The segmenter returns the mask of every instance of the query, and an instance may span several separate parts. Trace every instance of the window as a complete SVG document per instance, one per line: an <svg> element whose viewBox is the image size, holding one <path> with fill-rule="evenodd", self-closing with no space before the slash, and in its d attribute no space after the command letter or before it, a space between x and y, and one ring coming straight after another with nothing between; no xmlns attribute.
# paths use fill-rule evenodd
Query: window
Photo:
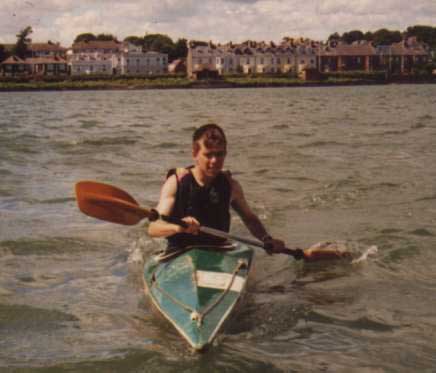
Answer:
<svg viewBox="0 0 436 373"><path fill-rule="evenodd" d="M264 58L262 58L264 57L260 58L260 64L264 64Z"/></svg>

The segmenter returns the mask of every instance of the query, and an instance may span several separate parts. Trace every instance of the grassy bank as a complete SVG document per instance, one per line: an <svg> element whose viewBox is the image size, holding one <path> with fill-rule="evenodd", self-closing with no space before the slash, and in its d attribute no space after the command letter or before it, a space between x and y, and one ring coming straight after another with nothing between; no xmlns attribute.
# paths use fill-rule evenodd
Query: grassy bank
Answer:
<svg viewBox="0 0 436 373"><path fill-rule="evenodd" d="M102 90L106 89L113 90L141 89L208 88L267 87L317 86L344 85L379 84L394 83L436 83L435 76L389 76L379 73L347 73L337 74L323 74L319 80L306 81L285 75L281 76L226 76L218 80L211 80L193 81L181 76L139 77L106 77L88 76L63 79L59 78L49 78L36 80L4 78L0 78L0 91L31 91L54 90Z"/></svg>
<svg viewBox="0 0 436 373"><path fill-rule="evenodd" d="M57 80L53 79L47 80L31 80L27 81L19 80L15 81L10 79L6 81L0 81L0 91L49 90L83 90L122 89L146 89L169 88L190 88L192 82L185 78L177 77L173 78L157 79L136 78L128 79L121 78L115 79L111 79L95 77L94 79L75 79Z"/></svg>

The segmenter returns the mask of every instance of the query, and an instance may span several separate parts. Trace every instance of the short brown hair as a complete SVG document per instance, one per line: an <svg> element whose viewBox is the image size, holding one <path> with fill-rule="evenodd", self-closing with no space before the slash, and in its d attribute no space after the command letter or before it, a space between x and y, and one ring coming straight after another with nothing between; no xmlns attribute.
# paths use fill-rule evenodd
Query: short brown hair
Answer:
<svg viewBox="0 0 436 373"><path fill-rule="evenodd" d="M222 146L227 147L227 141L223 129L219 126L213 123L209 123L198 128L194 131L193 138L193 148L194 152L198 152L199 148L199 140L204 137L204 145L207 147Z"/></svg>

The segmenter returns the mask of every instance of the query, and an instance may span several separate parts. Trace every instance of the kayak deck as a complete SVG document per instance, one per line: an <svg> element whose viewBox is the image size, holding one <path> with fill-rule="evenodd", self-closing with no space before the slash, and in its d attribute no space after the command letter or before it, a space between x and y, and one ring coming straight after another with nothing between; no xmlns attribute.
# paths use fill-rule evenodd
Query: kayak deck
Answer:
<svg viewBox="0 0 436 373"><path fill-rule="evenodd" d="M157 257L153 257L145 264L144 273L145 288L153 303L162 314L167 318L195 350L202 350L212 342L224 322L229 316L244 293L253 258L253 249L244 245L237 245L235 249L230 251L223 251L216 248L193 248L169 261L159 261Z"/></svg>

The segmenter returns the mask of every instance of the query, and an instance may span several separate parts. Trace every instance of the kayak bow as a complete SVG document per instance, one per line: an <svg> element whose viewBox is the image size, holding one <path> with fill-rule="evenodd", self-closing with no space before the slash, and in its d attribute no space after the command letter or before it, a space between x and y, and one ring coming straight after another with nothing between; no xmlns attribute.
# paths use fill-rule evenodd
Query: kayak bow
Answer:
<svg viewBox="0 0 436 373"><path fill-rule="evenodd" d="M203 350L212 343L217 334L243 297L246 287L248 276L252 267L253 249L244 245L237 245L231 250L219 248L203 247L195 247L167 261L161 261L159 256L154 256L145 264L144 273L145 292L159 311L178 331L195 350Z"/></svg>

